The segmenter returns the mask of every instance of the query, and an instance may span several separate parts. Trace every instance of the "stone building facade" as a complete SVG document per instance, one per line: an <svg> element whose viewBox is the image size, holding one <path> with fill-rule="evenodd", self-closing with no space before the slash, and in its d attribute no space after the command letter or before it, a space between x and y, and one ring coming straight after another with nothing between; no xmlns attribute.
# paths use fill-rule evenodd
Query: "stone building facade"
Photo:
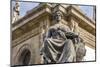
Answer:
<svg viewBox="0 0 100 67"><path fill-rule="evenodd" d="M27 12L27 14L23 17L19 19L15 22L12 25L12 36L11 53L11 65L19 65L36 64L41 64L40 49L42 45L42 34L46 32L50 26L52 26L54 21L52 19L53 11L58 10L59 10L63 13L63 17L62 21L63 21L62 23L69 26L70 27L72 31L77 32L80 36L80 37L84 39L86 47L86 48L88 48L93 51L92 52L90 51L92 57L93 54L93 59L90 59L86 58L85 61L93 61L97 60L95 58L95 50L96 44L94 43L96 43L95 39L96 33L95 21L90 19L90 18L85 15L84 14L80 9L78 6L72 5L66 5L60 4L56 6L53 5L48 3L42 3L44 4L40 4L35 8ZM87 51L86 56L88 56L89 50L87 49Z"/></svg>

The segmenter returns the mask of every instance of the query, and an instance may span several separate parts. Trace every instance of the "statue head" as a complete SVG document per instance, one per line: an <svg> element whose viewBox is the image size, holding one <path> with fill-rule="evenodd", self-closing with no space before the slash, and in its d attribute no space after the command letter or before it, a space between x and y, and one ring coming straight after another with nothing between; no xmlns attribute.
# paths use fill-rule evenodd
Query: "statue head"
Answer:
<svg viewBox="0 0 100 67"><path fill-rule="evenodd" d="M59 11L57 11L55 12L53 17L55 18L53 19L57 21L55 22L60 22L63 16L63 14Z"/></svg>

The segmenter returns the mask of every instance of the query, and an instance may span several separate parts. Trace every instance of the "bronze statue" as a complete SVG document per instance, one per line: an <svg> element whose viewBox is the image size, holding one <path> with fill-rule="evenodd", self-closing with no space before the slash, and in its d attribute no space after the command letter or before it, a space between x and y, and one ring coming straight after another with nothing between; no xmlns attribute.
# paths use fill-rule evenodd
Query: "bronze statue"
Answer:
<svg viewBox="0 0 100 67"><path fill-rule="evenodd" d="M47 33L44 40L42 49L41 50L41 55L43 55L44 62L45 64L52 63L59 63L72 62L76 62L77 60L77 56L76 58L77 54L76 56L77 52L76 54L76 49L77 47L77 51L79 48L78 46L76 47L76 45L80 42L81 44L81 41L79 41L80 39L78 35L71 31L69 27L63 24L62 25L62 20L61 22L63 14L59 11L56 11L54 15L54 18L52 19L56 20L56 23L48 29Z"/></svg>

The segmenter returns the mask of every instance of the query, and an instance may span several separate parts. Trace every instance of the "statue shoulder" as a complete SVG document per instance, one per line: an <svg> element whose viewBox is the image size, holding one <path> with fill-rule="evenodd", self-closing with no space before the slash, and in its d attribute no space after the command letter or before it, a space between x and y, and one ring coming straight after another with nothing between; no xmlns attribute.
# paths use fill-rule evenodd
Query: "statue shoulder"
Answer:
<svg viewBox="0 0 100 67"><path fill-rule="evenodd" d="M56 24L52 26L48 29L50 30L53 29L57 29L58 27Z"/></svg>
<svg viewBox="0 0 100 67"><path fill-rule="evenodd" d="M69 26L62 24L61 23L61 27L65 29L70 29Z"/></svg>

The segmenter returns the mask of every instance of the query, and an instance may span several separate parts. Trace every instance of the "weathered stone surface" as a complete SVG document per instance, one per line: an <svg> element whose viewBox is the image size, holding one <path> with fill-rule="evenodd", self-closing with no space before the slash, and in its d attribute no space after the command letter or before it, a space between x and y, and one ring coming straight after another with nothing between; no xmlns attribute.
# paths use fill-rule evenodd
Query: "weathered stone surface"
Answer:
<svg viewBox="0 0 100 67"><path fill-rule="evenodd" d="M34 10L33 10L27 14L27 15L22 18L18 20L14 23L12 25L12 39L11 50L12 48L11 53L11 59L12 65L24 65L20 63L23 63L18 59L22 56L20 56L26 48L27 49L28 49L28 51L26 50L26 54L29 51L30 51L31 56L27 55L25 56L27 57L31 57L30 61L29 59L29 64L41 64L41 60L43 60L39 58L41 57L40 54L40 49L42 45L41 42L41 38L42 38L41 36L43 32L44 29L44 32L47 32L50 27L50 26L54 25L53 22L56 22L52 20L52 5L48 4L44 4L46 5L40 5ZM77 6L77 8L73 6L62 6L60 3L59 8L59 10L63 13L64 17L63 16L62 23L65 25L69 25L70 27L70 22L74 22L77 23L78 27L77 26L78 32L81 38L83 38L84 41L86 46L88 46L93 49L95 50L96 45L95 42L96 42L95 39L95 25L94 21L90 19L81 12L78 8ZM72 26L74 30L74 25L72 25ZM42 27L46 26L45 27L45 28Z"/></svg>

